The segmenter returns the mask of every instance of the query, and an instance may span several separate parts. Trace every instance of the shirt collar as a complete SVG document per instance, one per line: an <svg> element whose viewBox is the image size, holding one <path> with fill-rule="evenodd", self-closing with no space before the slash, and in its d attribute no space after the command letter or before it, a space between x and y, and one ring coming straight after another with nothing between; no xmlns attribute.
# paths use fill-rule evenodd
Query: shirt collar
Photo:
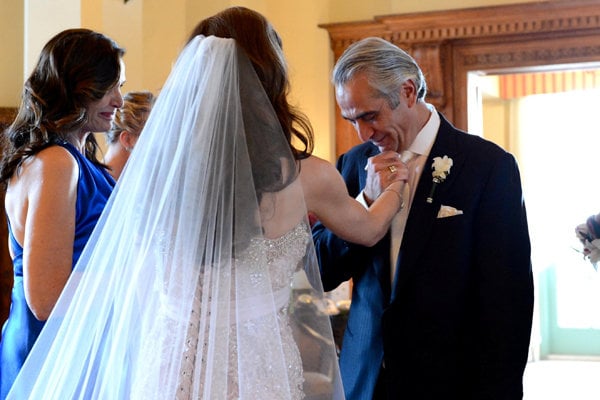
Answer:
<svg viewBox="0 0 600 400"><path fill-rule="evenodd" d="M440 124L440 117L432 104L427 103L426 105L431 112L429 120L419 132L411 145L410 145L408 150L416 154L428 156L435 140Z"/></svg>

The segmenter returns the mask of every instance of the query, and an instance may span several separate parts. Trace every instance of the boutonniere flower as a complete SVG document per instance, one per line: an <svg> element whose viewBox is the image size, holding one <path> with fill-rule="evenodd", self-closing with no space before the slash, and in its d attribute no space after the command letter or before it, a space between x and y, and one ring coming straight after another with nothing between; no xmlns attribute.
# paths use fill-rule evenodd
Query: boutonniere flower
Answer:
<svg viewBox="0 0 600 400"><path fill-rule="evenodd" d="M432 167L433 171L432 174L433 180L433 184L429 195L427 199L427 203L432 203L435 190L438 184L442 183L450 173L450 169L453 164L453 160L446 155L442 157L435 157L433 160Z"/></svg>
<svg viewBox="0 0 600 400"><path fill-rule="evenodd" d="M592 216L587 219L586 223L578 225L575 230L577 238L579 239L583 247L583 248L580 252L583 254L584 258L589 260L593 267L597 270L597 265L600 260L600 225L596 221L595 216Z"/></svg>

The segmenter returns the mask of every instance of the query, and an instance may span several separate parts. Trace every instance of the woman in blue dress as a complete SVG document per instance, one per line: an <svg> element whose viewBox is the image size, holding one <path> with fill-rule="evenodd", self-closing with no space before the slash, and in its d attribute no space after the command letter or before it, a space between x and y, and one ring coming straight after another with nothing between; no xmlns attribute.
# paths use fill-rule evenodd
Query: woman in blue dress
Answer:
<svg viewBox="0 0 600 400"><path fill-rule="evenodd" d="M116 183L96 157L98 145L92 132L109 131L116 111L123 103L121 88L124 82L123 49L105 35L86 29L70 29L57 34L44 47L33 72L24 85L20 109L12 125L3 134L3 157L0 163L0 182L6 186L5 208L8 224L11 257L13 261L14 279L9 317L3 327L0 345L0 398L4 399L52 310Z"/></svg>

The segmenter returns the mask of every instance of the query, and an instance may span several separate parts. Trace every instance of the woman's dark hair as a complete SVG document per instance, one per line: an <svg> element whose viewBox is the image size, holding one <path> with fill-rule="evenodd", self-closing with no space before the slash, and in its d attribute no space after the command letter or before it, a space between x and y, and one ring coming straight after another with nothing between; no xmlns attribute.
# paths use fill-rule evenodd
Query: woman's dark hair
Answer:
<svg viewBox="0 0 600 400"><path fill-rule="evenodd" d="M274 109L295 159L298 160L306 158L311 155L314 145L313 132L312 127L306 116L290 105L287 100L289 89L289 83L286 65L282 49L282 43L280 37L265 17L254 11L244 7L231 7L200 22L193 30L188 41L199 35L234 39L244 51L252 63L255 70ZM300 150L295 148L292 144L292 136L302 143L304 148Z"/></svg>
<svg viewBox="0 0 600 400"><path fill-rule="evenodd" d="M25 159L32 156L51 145L67 140L67 134L82 128L87 121L87 108L91 102L100 100L113 86L119 83L121 72L121 59L125 52L114 41L102 34L86 29L68 29L54 36L43 48L33 72L24 84L20 108L14 121L5 131L2 138L4 151L0 167L0 182L6 184ZM95 155L98 145L93 135L87 135L84 155L95 164L102 165Z"/></svg>

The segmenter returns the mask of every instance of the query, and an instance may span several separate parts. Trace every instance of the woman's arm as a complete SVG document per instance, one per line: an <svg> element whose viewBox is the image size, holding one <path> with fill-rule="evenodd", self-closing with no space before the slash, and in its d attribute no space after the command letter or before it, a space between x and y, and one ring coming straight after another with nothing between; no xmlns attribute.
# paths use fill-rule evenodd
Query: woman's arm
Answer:
<svg viewBox="0 0 600 400"><path fill-rule="evenodd" d="M402 193L405 181L408 177L408 171L405 166L397 168L396 176L398 180L386 188L372 205L367 209L353 198L349 196L346 186L339 172L327 161L314 157L302 160L300 175L308 210L314 213L325 226L342 239L355 243L367 246L373 246L385 235L393 218L403 205Z"/></svg>
<svg viewBox="0 0 600 400"><path fill-rule="evenodd" d="M76 160L63 147L53 146L38 153L23 169L18 179L22 181L24 201L21 217L22 229L24 289L27 302L35 317L43 321L47 319L71 273L74 241L75 221L78 176L79 172Z"/></svg>

